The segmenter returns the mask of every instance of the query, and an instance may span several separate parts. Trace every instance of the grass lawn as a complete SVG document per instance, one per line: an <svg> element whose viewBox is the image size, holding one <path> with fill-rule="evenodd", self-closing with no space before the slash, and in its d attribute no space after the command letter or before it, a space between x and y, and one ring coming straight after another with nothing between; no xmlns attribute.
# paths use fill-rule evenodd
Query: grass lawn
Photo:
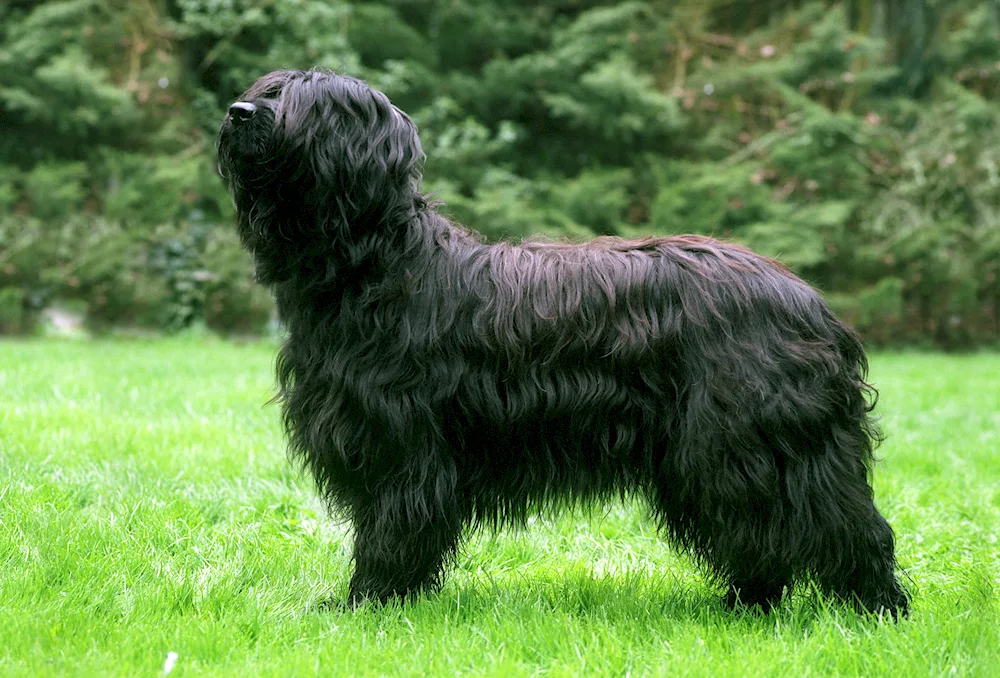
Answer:
<svg viewBox="0 0 1000 678"><path fill-rule="evenodd" d="M887 440L876 475L877 503L897 531L900 560L908 572L915 605L910 619L897 625L864 619L805 590L764 618L727 612L699 569L657 537L640 506L616 506L588 517L578 512L540 520L526 531L472 537L440 593L401 608L350 613L324 610L318 602L345 594L350 562L346 528L327 519L308 482L286 462L276 406L262 406L270 394L274 346L186 340L113 342L0 342L0 675L161 676L169 652L178 653L171 676L426 675L836 675L1000 675L1000 355L877 354L872 358Z"/></svg>

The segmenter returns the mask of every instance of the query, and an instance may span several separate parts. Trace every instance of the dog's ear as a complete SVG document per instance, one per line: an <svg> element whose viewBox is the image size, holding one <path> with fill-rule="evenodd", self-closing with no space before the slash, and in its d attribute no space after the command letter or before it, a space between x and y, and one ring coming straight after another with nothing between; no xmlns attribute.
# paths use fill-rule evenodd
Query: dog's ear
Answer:
<svg viewBox="0 0 1000 678"><path fill-rule="evenodd" d="M343 219L346 227L369 226L385 222L397 216L399 210L411 211L418 189L423 154L415 125L407 115L392 105L385 95L352 78L325 73L313 80L304 80L284 89L278 109L277 122L287 143L300 160L299 178L314 182L310 201L319 208L338 212L325 216Z"/></svg>
<svg viewBox="0 0 1000 678"><path fill-rule="evenodd" d="M375 115L369 120L366 130L353 146L347 149L346 161L349 169L359 181L367 181L364 192L372 198L383 200L389 197L384 193L397 188L406 193L415 192L420 176L420 168L424 157L415 125L409 117L390 103L381 93L371 91L375 98Z"/></svg>

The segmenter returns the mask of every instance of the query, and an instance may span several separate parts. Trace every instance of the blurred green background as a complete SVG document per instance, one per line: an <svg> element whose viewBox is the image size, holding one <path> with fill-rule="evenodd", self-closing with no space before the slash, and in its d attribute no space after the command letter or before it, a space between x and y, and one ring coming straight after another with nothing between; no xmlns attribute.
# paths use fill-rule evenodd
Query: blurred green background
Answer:
<svg viewBox="0 0 1000 678"><path fill-rule="evenodd" d="M873 344L963 349L1000 342L1000 0L858 0L808 3L785 0L592 1L392 0L353 3L294 0L8 0L0 4L0 334L38 333L72 315L91 333L127 330L177 331L195 327L226 334L260 333L273 321L269 295L251 281L249 261L235 237L231 204L215 171L214 139L225 109L257 76L279 67L324 67L366 79L416 119L427 156L424 189L443 201L445 214L493 238L546 234L573 238L695 232L739 241L781 260L822 289L837 311Z"/></svg>

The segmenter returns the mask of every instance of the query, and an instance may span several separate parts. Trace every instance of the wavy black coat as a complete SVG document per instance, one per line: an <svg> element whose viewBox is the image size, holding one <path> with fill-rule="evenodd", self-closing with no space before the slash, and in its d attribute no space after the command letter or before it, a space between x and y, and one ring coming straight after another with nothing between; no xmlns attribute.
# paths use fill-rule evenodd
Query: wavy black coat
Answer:
<svg viewBox="0 0 1000 678"><path fill-rule="evenodd" d="M875 400L861 343L811 288L777 263L734 245L694 236L622 240L604 237L581 245L546 242L488 244L440 216L418 191L422 153L414 124L383 95L357 80L324 72L279 71L262 77L235 103L220 132L218 161L237 206L240 239L253 256L259 281L272 288L289 335L278 357L279 394L292 453L310 470L330 507L349 515L356 530L350 600L385 600L436 587L467 526L516 524L543 507L636 494L646 499L666 534L698 557L727 589L727 601L770 608L793 583L806 579L865 610L896 615L907 611L908 597L897 581L893 531L875 508L868 479L878 433L869 415Z"/></svg>

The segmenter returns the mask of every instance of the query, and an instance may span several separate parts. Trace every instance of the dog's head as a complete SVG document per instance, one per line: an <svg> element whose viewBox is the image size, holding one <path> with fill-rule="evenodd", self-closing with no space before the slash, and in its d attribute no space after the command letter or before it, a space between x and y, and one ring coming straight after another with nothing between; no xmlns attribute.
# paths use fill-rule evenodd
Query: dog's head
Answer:
<svg viewBox="0 0 1000 678"><path fill-rule="evenodd" d="M219 171L225 180L236 204L241 241L254 255L261 282L281 282L304 257L332 247L346 247L409 216L419 198L418 187L423 156L415 124L382 94L356 79L327 72L311 71L275 71L260 78L230 107L220 130L218 144Z"/></svg>

